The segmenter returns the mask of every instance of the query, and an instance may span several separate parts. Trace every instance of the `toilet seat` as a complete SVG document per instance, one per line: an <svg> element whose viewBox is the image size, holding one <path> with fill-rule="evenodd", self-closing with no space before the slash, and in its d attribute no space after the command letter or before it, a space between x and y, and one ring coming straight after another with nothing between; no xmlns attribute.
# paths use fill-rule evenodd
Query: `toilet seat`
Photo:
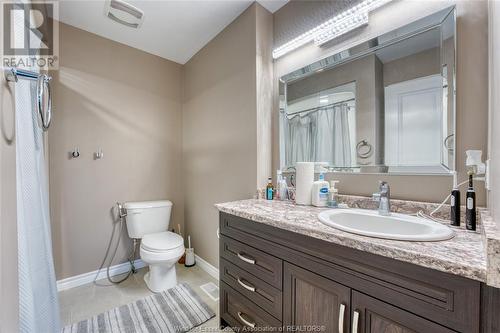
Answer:
<svg viewBox="0 0 500 333"><path fill-rule="evenodd" d="M176 252L178 251L172 251L184 246L183 245L184 241L182 237L177 234L172 232L166 231L167 232L162 232L150 234L144 236L141 241L141 249L150 252L155 253Z"/></svg>

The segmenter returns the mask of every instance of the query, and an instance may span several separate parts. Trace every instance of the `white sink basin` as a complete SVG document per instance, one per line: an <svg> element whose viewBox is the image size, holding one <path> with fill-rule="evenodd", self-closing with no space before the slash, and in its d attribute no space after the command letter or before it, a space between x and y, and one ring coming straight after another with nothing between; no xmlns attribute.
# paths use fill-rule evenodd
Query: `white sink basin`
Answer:
<svg viewBox="0 0 500 333"><path fill-rule="evenodd" d="M418 217L394 213L388 216L380 216L377 211L357 209L334 209L321 212L318 216L321 222L328 226L344 231L365 236L395 240L416 241L438 241L450 239L455 235L449 227L433 221Z"/></svg>

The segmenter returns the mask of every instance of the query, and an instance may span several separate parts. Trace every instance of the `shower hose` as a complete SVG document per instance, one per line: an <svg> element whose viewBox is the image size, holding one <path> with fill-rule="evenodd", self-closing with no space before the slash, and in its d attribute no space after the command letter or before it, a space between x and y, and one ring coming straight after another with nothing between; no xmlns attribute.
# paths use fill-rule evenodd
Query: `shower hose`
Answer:
<svg viewBox="0 0 500 333"><path fill-rule="evenodd" d="M137 272L135 267L134 262L136 255L136 251L137 247L138 239L134 238L132 244L132 248L127 259L130 264L130 268L124 277L115 280L111 279L110 268L116 255L121 239L124 227L125 218L127 214L120 203L117 203L118 213L119 221L118 219L119 227L118 234L116 243L110 257L110 252L116 232L116 223L113 228L113 229L107 249L103 260L98 270L95 278L94 283L98 280L99 274L106 264L107 261L106 271L106 275L109 282L113 284L118 284L124 281L129 278L132 274ZM109 256L109 262L107 260Z"/></svg>

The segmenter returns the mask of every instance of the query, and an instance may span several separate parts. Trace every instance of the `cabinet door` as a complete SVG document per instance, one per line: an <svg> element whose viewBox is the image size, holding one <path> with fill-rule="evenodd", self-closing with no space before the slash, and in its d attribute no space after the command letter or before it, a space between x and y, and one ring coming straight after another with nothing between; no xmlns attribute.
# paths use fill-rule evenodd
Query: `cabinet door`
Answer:
<svg viewBox="0 0 500 333"><path fill-rule="evenodd" d="M285 263L284 267L283 300L284 307L283 312L284 327L286 331L309 331L313 327L320 328L323 332L340 333L345 333L349 332L350 324L350 290L349 288L325 278L321 276L288 263Z"/></svg>
<svg viewBox="0 0 500 333"><path fill-rule="evenodd" d="M443 333L449 333L456 332L415 315L378 300L353 290L352 295L352 332L355 333Z"/></svg>

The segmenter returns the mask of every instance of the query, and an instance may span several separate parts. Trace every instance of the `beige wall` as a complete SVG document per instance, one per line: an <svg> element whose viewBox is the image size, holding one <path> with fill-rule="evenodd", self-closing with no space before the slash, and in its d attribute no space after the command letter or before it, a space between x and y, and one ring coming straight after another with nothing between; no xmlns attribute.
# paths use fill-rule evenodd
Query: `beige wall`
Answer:
<svg viewBox="0 0 500 333"><path fill-rule="evenodd" d="M0 194L0 297L1 301L0 305L0 332L4 333L17 332L18 322L18 297L17 252L16 186L16 159L15 140L14 83L6 83L3 73L0 76L0 177L1 181Z"/></svg>
<svg viewBox="0 0 500 333"><path fill-rule="evenodd" d="M265 176L270 173L269 167L270 163L262 160L271 158L258 149L258 143L267 141L265 137L258 138L257 120L266 126L270 106L266 106L257 93L266 90L270 56L269 51L262 49L263 45L271 43L262 36L267 35L259 29L271 30L270 15L254 3L243 13L202 49L184 66L183 87L183 172L185 203L185 219L188 232L191 236L196 253L214 265L218 267L218 240L216 234L218 226L218 212L214 207L215 203L252 197ZM265 100L272 97L264 93ZM268 36L273 34L268 30Z"/></svg>
<svg viewBox="0 0 500 333"><path fill-rule="evenodd" d="M393 84L418 78L433 75L440 74L441 68L441 63L440 59L439 48L433 48L401 58L383 64L383 75L384 87Z"/></svg>
<svg viewBox="0 0 500 333"><path fill-rule="evenodd" d="M489 118L490 134L489 141L490 175L489 207L493 217L500 228L500 3L492 0L489 4L489 15L490 21L489 32L490 50L489 48L490 62L490 73L489 79L490 85Z"/></svg>
<svg viewBox="0 0 500 333"><path fill-rule="evenodd" d="M111 210L116 202L165 199L173 201L172 225L183 224L183 206L181 162L181 65L166 60L83 31L61 23L60 30L60 69L53 77L54 102L53 121L49 135L51 212L54 256L57 279L96 270L102 261L112 230L114 221ZM123 262L131 242L125 232L115 263ZM79 147L81 155L78 159L69 159L68 154L75 146ZM104 159L94 160L93 153L99 148L103 149Z"/></svg>
<svg viewBox="0 0 500 333"><path fill-rule="evenodd" d="M487 149L487 136L488 66L487 57L488 41L487 34L488 22L486 1L429 1L403 0L393 2L371 13L369 25L347 38L342 38L328 48L320 48L312 44L303 47L275 61L275 80L285 74L335 53L415 20L456 3L458 17L457 27L457 163L460 179L465 179L465 149ZM339 189L340 193L368 195L377 190L377 181L382 178L390 182L392 195L396 198L440 202L449 194L452 181L450 176L393 176L372 174L374 175L335 175L340 180ZM291 1L274 14L274 36L284 36L283 29L293 30L295 25L303 25L303 22L316 20L320 11L325 12L325 2ZM273 142L274 148L273 165L279 165L279 141L277 121L277 103L275 103L273 123ZM486 198L483 183L476 185L478 204L486 205Z"/></svg>

